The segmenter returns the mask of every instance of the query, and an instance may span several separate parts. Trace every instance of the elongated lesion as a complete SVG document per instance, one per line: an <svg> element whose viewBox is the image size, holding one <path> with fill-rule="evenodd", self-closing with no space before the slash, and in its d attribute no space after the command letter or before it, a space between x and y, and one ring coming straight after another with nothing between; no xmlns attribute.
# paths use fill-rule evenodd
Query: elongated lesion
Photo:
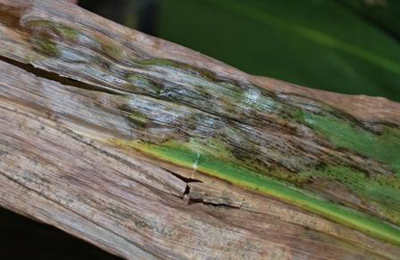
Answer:
<svg viewBox="0 0 400 260"><path fill-rule="evenodd" d="M41 59L29 61L47 70L95 85L108 93L99 93L96 103L113 111L123 118L129 128L130 135L120 135L103 141L115 144L126 149L135 149L149 156L190 168L196 165L196 170L249 189L273 196L342 223L395 243L400 244L400 230L387 222L400 226L400 126L381 122L363 122L346 113L308 97L270 91L247 81L227 77L206 69L152 56L152 54L94 30L86 28L77 28L59 21L37 20L28 17L18 22L18 29L28 33L27 46L42 55ZM5 18L0 18L0 22L5 23ZM111 96L110 92L120 94ZM8 23L9 27L17 24Z"/></svg>

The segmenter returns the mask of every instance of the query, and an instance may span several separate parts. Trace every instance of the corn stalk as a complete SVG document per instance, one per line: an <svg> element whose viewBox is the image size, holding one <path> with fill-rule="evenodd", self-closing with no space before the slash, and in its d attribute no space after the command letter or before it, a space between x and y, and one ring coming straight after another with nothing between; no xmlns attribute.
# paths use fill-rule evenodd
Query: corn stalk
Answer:
<svg viewBox="0 0 400 260"><path fill-rule="evenodd" d="M267 78L252 76L185 48L126 28L62 1L37 0L0 0L0 104L0 205L62 229L119 256L134 259L169 258L264 259L322 258L349 259L396 259L400 252L400 105L382 98L343 95L313 90Z"/></svg>

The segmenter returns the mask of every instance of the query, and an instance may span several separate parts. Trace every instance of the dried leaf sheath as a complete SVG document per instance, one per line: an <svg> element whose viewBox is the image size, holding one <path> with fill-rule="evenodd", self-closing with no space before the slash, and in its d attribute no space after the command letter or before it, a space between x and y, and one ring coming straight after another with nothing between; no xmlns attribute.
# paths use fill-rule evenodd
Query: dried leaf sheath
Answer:
<svg viewBox="0 0 400 260"><path fill-rule="evenodd" d="M0 5L0 40L6 45L0 51L2 55L87 84L73 87L28 88L16 91L15 86L5 84L0 90L1 98L31 105L52 115L72 132L127 151L138 152L186 167L194 174L205 173L245 188L269 195L394 244L400 245L400 214L400 131L397 117L389 120L361 120L347 111L338 109L313 97L263 88L255 79L236 76L155 54L145 46L117 39L112 31L86 23L70 22L67 14L60 16L54 14L50 17L40 10L47 8L48 2L35 1L36 7L32 10L17 1L16 4Z"/></svg>

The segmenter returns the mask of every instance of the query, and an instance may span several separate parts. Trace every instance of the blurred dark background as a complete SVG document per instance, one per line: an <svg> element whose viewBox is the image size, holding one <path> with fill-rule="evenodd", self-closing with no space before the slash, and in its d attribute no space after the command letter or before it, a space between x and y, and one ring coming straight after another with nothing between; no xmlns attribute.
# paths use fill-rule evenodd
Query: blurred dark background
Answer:
<svg viewBox="0 0 400 260"><path fill-rule="evenodd" d="M79 4L87 9L125 25L144 32L188 47L215 58L249 73L276 78L304 86L342 93L382 96L400 102L400 1L394 0L207 0L80 0Z"/></svg>
<svg viewBox="0 0 400 260"><path fill-rule="evenodd" d="M93 12L135 29L188 47L252 74L262 75L279 79L305 86L342 93L382 96L400 102L400 1L394 0L217 0L79 0L79 5ZM1 247L2 259L118 259L93 246L46 225L38 223L0 208ZM21 244L26 245L21 249Z"/></svg>
<svg viewBox="0 0 400 260"><path fill-rule="evenodd" d="M51 226L34 221L30 219L7 210L0 207L0 228L1 232L0 239L0 259L7 260L97 260L116 260L120 259L88 243L74 237L66 233Z"/></svg>

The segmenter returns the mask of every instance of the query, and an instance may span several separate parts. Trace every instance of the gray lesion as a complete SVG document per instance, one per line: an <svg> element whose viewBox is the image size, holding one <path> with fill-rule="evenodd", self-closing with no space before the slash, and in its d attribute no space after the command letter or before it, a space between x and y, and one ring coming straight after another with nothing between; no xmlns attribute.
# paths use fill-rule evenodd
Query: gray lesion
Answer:
<svg viewBox="0 0 400 260"><path fill-rule="evenodd" d="M137 141L153 144L163 144L172 140L188 144L219 159L231 162L259 173L308 189L314 189L314 185L326 185L319 191L322 195L357 208L365 208L363 204L368 203L365 194L345 185L342 192L361 199L360 201L332 196L334 187L343 187L335 184L340 182L339 177L334 175L320 180L314 176L300 173L315 171L326 171L333 167L343 167L355 172L361 172L368 181L371 176L396 176L395 170L384 161L367 156L358 150L338 146L336 137L324 136L324 132L317 130L319 126L315 120L320 118L345 126L344 129L379 139L388 128L398 132L398 126L360 121L353 117L316 100L300 96L274 92L261 88L250 82L238 80L215 73L211 71L170 60L156 58L141 50L129 48L118 41L98 32L80 28L79 30L59 22L32 19L21 24L23 30L28 31L31 36L29 40L30 47L43 55L42 59L31 61L37 66L95 86L101 92L90 98L96 101L90 106L82 102L78 102L84 112L87 108L93 111L111 110L114 118L101 117L101 123L91 118L81 118L93 126L106 128L110 132L127 141ZM390 211L398 209L397 202L381 206ZM61 99L54 103L56 97L52 97L54 106L60 106ZM68 115L76 119L80 114ZM376 195L376 201L380 201L381 195Z"/></svg>

